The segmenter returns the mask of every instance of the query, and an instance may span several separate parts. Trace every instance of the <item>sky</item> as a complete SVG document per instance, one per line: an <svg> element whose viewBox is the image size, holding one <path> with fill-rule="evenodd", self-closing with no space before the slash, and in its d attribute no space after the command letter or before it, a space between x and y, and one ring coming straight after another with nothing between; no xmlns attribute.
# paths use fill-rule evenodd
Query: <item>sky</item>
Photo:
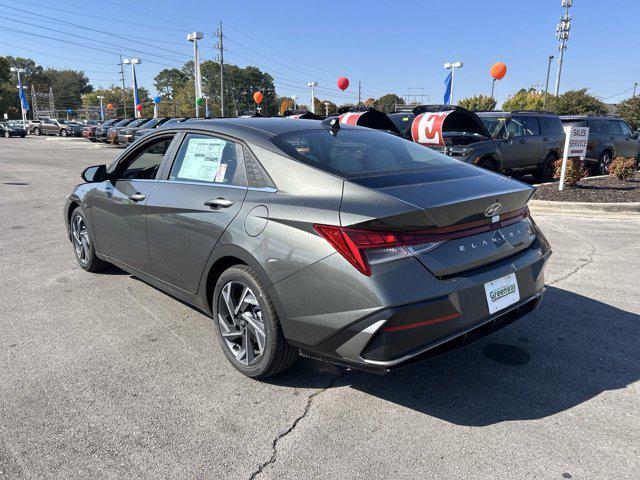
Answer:
<svg viewBox="0 0 640 480"><path fill-rule="evenodd" d="M42 66L84 70L95 88L119 83L119 54L143 59L137 70L138 82L154 94L153 78L162 68L177 67L193 57L193 46L185 38L191 30L205 33L200 46L201 59L216 59L214 32L223 22L225 61L241 66L255 65L274 76L278 95L299 95L299 103L309 103L310 92L306 82L318 81L316 96L339 103L355 102L360 80L363 100L392 92L402 96L424 93L423 103L443 103L445 62L462 61L464 66L455 73L454 98L458 99L478 94L491 94L490 66L498 60L507 64L506 78L496 84L496 97L500 103L517 90L535 85L544 89L548 55L558 56L555 28L563 11L560 0L469 0L391 1L385 0L349 1L159 0L63 0L55 2L33 2L0 0L0 54L32 58ZM640 31L636 24L640 14L639 0L573 0L571 32L562 73L560 92L583 87L611 104L630 96L634 82L640 82L640 63L636 60ZM351 80L347 92L339 91L335 81L342 75ZM554 90L557 65L553 60L549 90ZM127 84L132 83L129 69L125 71Z"/></svg>

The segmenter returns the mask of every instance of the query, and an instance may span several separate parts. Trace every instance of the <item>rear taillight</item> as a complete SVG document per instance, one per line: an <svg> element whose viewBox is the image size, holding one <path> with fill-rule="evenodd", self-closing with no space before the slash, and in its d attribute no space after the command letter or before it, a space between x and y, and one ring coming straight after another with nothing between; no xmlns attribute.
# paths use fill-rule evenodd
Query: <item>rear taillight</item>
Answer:
<svg viewBox="0 0 640 480"><path fill-rule="evenodd" d="M360 230L327 225L314 225L314 229L334 247L341 255L361 272L366 275L371 276L371 265L410 256L415 253L423 253L433 249L443 243L442 241L428 241L424 235Z"/></svg>

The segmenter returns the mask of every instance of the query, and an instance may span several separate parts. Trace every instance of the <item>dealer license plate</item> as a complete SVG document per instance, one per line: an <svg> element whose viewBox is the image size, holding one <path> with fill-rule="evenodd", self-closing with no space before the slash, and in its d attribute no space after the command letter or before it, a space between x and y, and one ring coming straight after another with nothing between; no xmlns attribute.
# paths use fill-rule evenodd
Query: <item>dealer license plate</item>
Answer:
<svg viewBox="0 0 640 480"><path fill-rule="evenodd" d="M505 308L519 301L520 297L516 275L512 273L489 282L485 283L485 291L490 315Z"/></svg>

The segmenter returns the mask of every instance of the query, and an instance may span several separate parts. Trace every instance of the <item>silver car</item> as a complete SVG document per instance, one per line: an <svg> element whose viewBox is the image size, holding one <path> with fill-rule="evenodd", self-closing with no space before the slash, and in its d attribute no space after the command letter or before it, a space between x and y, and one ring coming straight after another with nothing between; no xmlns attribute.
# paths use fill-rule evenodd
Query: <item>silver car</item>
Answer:
<svg viewBox="0 0 640 480"><path fill-rule="evenodd" d="M293 363L299 354L359 368L381 372L468 344L510 323L536 308L544 291L544 265L552 252L527 210L533 187L451 158L385 132L325 121L266 118L250 118L184 122L161 127L130 146L113 164L88 167L64 205L64 218L75 255L82 269L95 273L111 263L211 315L221 347L231 364L244 374L258 379L283 371Z"/></svg>

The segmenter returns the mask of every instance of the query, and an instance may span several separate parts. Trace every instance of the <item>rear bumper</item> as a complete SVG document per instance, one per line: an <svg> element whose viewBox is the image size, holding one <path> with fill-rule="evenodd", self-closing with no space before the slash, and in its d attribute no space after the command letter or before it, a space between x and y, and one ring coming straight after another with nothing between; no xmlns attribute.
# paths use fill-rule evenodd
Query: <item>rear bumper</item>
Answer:
<svg viewBox="0 0 640 480"><path fill-rule="evenodd" d="M387 370L464 346L496 331L529 313L538 306L544 291L544 267L551 253L544 239L538 239L527 250L491 264L452 276L439 278L434 276L414 258L380 274L374 285L364 286L372 278L362 276L363 283L357 284L352 276L348 282L333 287L332 299L318 288L317 278L330 278L336 283L335 268L324 269L340 259L333 256L274 286L284 311L283 329L288 340L310 356L369 370ZM485 283L512 273L517 277L520 301L491 315L486 299ZM292 311L304 311L306 304L314 304L319 298L322 304L315 303L315 314L307 316L290 315ZM305 275L316 281L314 286L305 285ZM288 303L292 301L290 293L297 297L297 306L291 307ZM386 304L377 308L362 308L376 302ZM317 315L319 308L324 308L326 313ZM349 309L347 303L357 308Z"/></svg>
<svg viewBox="0 0 640 480"><path fill-rule="evenodd" d="M134 138L133 134L128 134L122 135L124 134L119 134L118 137L118 143L123 144L127 144L133 142Z"/></svg>

